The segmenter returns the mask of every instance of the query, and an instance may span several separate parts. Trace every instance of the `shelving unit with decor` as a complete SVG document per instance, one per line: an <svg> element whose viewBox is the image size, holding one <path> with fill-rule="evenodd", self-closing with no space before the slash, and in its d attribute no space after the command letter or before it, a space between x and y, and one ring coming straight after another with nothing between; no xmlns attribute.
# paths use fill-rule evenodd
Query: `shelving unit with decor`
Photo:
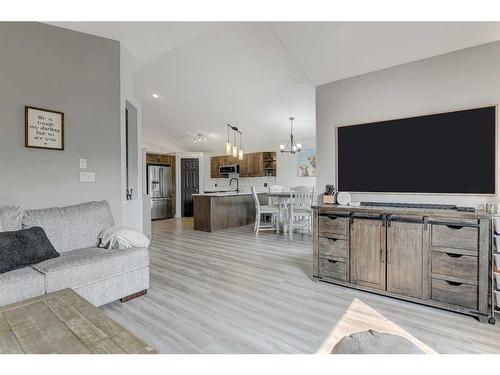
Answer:
<svg viewBox="0 0 500 375"><path fill-rule="evenodd" d="M492 243L491 247L492 251L491 273L492 271L491 292L492 317L490 317L490 323L495 324L495 315L500 314L500 249L496 242L500 245L500 214L496 214L492 216Z"/></svg>
<svg viewBox="0 0 500 375"><path fill-rule="evenodd" d="M277 158L277 153L275 152L263 152L263 164L264 176L276 176L277 166L276 168Z"/></svg>

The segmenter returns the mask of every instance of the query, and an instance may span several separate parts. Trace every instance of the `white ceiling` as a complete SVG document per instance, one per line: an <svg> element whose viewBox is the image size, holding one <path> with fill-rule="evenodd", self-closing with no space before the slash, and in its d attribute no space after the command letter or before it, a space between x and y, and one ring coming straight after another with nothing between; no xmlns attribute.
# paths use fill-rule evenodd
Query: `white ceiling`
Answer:
<svg viewBox="0 0 500 375"><path fill-rule="evenodd" d="M343 23L335 22L235 23L165 22L148 23L106 22L70 22L52 24L121 41L132 53L136 59L135 80L135 93L143 108L144 141L149 145L157 145L172 151L205 151L222 152L226 136L226 122L238 126L244 133L243 143L246 149L258 150L261 145L278 144L286 141L289 129L288 116L296 116L294 127L297 139L315 136L315 86L329 82L401 64L500 39L500 23L363 23L357 22ZM191 141L198 132L209 138L206 143L196 144ZM161 99L155 100L149 96L150 92L158 92Z"/></svg>
<svg viewBox="0 0 500 375"><path fill-rule="evenodd" d="M292 54L314 84L318 85L422 59L477 45L500 40L500 23L458 22L310 22L304 23L286 22L284 23L272 23L271 26L280 40Z"/></svg>

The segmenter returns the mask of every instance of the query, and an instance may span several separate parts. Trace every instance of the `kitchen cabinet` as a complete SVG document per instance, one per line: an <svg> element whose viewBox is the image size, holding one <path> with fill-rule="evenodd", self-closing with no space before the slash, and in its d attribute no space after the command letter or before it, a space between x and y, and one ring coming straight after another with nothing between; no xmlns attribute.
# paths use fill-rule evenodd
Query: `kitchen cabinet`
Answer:
<svg viewBox="0 0 500 375"><path fill-rule="evenodd" d="M255 205L251 193L211 193L207 194L193 194L194 208L194 229L199 231L214 232L220 230L247 225L255 222ZM258 193L258 197L261 204L267 204L267 199L266 193Z"/></svg>
<svg viewBox="0 0 500 375"><path fill-rule="evenodd" d="M146 156L146 160L147 164L159 164L160 160L160 156L159 154L155 154L147 153Z"/></svg>
<svg viewBox="0 0 500 375"><path fill-rule="evenodd" d="M264 175L263 166L263 154L261 153L250 153L249 156L249 173L250 177L260 177Z"/></svg>
<svg viewBox="0 0 500 375"><path fill-rule="evenodd" d="M240 177L250 177L249 159L249 154L245 153L243 157L243 160L239 161L240 169Z"/></svg>
<svg viewBox="0 0 500 375"><path fill-rule="evenodd" d="M219 167L221 164L221 158L219 157L211 157L210 160L210 174L211 178L220 178L222 177L219 172Z"/></svg>
<svg viewBox="0 0 500 375"><path fill-rule="evenodd" d="M210 157L210 174L211 178L223 178L228 176L219 174L219 166L228 165L240 165L240 177L253 177L276 176L276 152L255 152L253 153L244 153L243 160L236 158L231 155L217 156Z"/></svg>

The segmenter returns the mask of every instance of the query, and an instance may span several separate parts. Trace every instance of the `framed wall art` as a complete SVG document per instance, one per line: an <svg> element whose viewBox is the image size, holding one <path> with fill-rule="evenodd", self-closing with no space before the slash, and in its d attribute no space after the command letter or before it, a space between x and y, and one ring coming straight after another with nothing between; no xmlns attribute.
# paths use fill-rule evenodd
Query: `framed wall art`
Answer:
<svg viewBox="0 0 500 375"><path fill-rule="evenodd" d="M34 148L58 150L64 150L64 113L56 111L28 106L25 106L25 147Z"/></svg>
<svg viewBox="0 0 500 375"><path fill-rule="evenodd" d="M313 147L308 149L304 149L300 152L296 154L297 162L297 175L300 177L316 177L316 151Z"/></svg>

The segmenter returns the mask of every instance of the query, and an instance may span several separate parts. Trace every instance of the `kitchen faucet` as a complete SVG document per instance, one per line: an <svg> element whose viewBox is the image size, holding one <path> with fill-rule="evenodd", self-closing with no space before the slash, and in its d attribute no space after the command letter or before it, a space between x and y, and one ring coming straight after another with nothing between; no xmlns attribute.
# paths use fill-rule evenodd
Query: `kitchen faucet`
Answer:
<svg viewBox="0 0 500 375"><path fill-rule="evenodd" d="M235 180L236 182L236 192L239 192L239 182L238 178L234 177L232 178L231 178L229 182L229 186L231 187L232 181Z"/></svg>

